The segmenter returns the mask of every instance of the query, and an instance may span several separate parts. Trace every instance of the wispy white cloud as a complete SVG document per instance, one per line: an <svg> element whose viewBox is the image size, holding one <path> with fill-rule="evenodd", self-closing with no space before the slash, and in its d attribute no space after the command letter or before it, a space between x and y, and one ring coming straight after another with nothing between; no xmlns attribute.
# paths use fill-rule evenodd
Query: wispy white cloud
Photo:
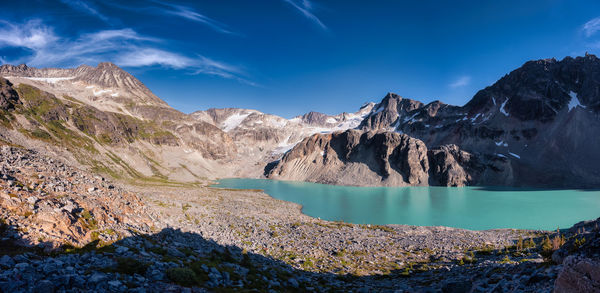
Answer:
<svg viewBox="0 0 600 293"><path fill-rule="evenodd" d="M600 17L597 17L589 21L584 24L582 30L586 37L589 37L593 35L597 32L600 31Z"/></svg>
<svg viewBox="0 0 600 293"><path fill-rule="evenodd" d="M172 16L203 24L216 31L221 33L234 35L238 33L233 32L224 24L196 11L194 8L187 6L181 5L166 1L158 0L147 0L156 5L147 5L143 7L132 6L128 4L121 3L124 1L119 1L105 0L103 4L112 6L112 7L136 13L149 14L163 16Z"/></svg>
<svg viewBox="0 0 600 293"><path fill-rule="evenodd" d="M100 19L105 22L109 22L109 17L108 17L101 13L99 11L94 5L89 2L88 2L81 0L60 0L63 4L67 5L76 10L83 11L81 12L87 13L96 17Z"/></svg>
<svg viewBox="0 0 600 293"><path fill-rule="evenodd" d="M471 78L470 76L462 76L453 82L449 84L449 87L454 88L458 88L466 86L470 84Z"/></svg>
<svg viewBox="0 0 600 293"><path fill-rule="evenodd" d="M31 55L12 60L3 60L2 63L26 63L33 66L76 66L82 64L91 64L103 61L112 61L118 65L128 67L140 67L158 65L171 68L186 70L192 74L207 74L235 80L247 84L256 86L257 85L245 79L243 71L237 67L223 62L218 62L203 56L196 56L192 57L160 48L155 45L166 43L159 39L141 35L129 28L113 30L103 30L91 33L83 34L73 39L63 38L56 35L51 27L46 26L39 20L33 20L20 24L0 20L0 48L13 47L25 48L31 50Z"/></svg>
<svg viewBox="0 0 600 293"><path fill-rule="evenodd" d="M42 25L40 20L31 20L22 24L14 24L6 21L0 20L0 46L13 47L20 47L35 50L43 48L59 39L58 38L51 29Z"/></svg>
<svg viewBox="0 0 600 293"><path fill-rule="evenodd" d="M180 17L189 20L205 24L216 31L227 34L234 34L230 30L226 29L225 25L204 15L199 13L190 7L170 3L156 0L155 3L159 4L168 8L169 9L161 9L164 13Z"/></svg>
<svg viewBox="0 0 600 293"><path fill-rule="evenodd" d="M139 67L157 65L161 65L174 68L179 69L195 66L196 61L190 58L174 53L159 49L151 48L140 48L137 50L132 50L116 56L115 63L127 67Z"/></svg>
<svg viewBox="0 0 600 293"><path fill-rule="evenodd" d="M288 3L298 10L299 11L308 19L314 23L322 29L326 31L328 31L328 27L313 13L314 8L314 4L311 1L307 0L283 0Z"/></svg>

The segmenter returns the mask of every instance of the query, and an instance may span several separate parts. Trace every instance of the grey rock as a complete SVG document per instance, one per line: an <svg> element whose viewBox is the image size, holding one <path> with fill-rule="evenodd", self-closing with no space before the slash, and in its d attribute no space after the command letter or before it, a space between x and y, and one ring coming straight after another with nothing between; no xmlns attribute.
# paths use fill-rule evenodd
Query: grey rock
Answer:
<svg viewBox="0 0 600 293"><path fill-rule="evenodd" d="M167 254L171 256L181 258L185 257L185 254L173 247L169 247L167 250Z"/></svg>
<svg viewBox="0 0 600 293"><path fill-rule="evenodd" d="M118 246L115 250L116 253L119 254L123 254L127 252L128 250L129 252L129 248L122 246Z"/></svg>
<svg viewBox="0 0 600 293"><path fill-rule="evenodd" d="M442 292L445 293L452 293L469 292L471 289L473 285L471 281L458 281L456 282L449 282L443 285L442 288Z"/></svg>
<svg viewBox="0 0 600 293"><path fill-rule="evenodd" d="M300 287L299 286L299 284L297 280L293 278L289 278L291 279L288 279L288 283L289 283L291 287L296 288Z"/></svg>
<svg viewBox="0 0 600 293"><path fill-rule="evenodd" d="M26 263L22 262L24 263L19 263L15 265L15 269L16 268L20 270L24 270L29 268L30 267L29 263Z"/></svg>
<svg viewBox="0 0 600 293"><path fill-rule="evenodd" d="M58 270L58 266L56 264L52 263L47 263L42 266L42 270L46 275L54 273Z"/></svg>
<svg viewBox="0 0 600 293"><path fill-rule="evenodd" d="M34 292L39 293L50 293L54 292L55 289L55 285L51 281L47 280L40 280L42 281L38 281L34 289Z"/></svg>
<svg viewBox="0 0 600 293"><path fill-rule="evenodd" d="M107 282L108 285L112 287L119 287L123 284L121 282L117 280L115 280Z"/></svg>
<svg viewBox="0 0 600 293"><path fill-rule="evenodd" d="M5 255L0 258L0 267L7 268L12 267L15 265L15 261L9 256L7 255Z"/></svg>
<svg viewBox="0 0 600 293"><path fill-rule="evenodd" d="M96 284L104 281L108 278L107 277L104 273L96 272L89 277L88 281L93 284Z"/></svg>
<svg viewBox="0 0 600 293"><path fill-rule="evenodd" d="M164 275L161 271L157 270L152 270L150 273L149 277L150 279L155 281L159 281L164 279Z"/></svg>

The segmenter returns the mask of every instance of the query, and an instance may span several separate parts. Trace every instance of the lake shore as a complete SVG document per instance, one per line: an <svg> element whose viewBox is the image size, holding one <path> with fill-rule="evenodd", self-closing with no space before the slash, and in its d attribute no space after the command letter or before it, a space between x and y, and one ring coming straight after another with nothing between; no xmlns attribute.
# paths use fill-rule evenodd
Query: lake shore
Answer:
<svg viewBox="0 0 600 293"><path fill-rule="evenodd" d="M187 185L155 182L115 183L93 174L73 168L35 153L16 148L3 147L2 172L7 178L1 180L3 221L0 264L0 290L33 290L40 286L100 291L185 291L188 286L199 292L221 288L238 288L283 291L325 291L336 290L361 292L376 291L491 291L498 287L507 290L551 291L562 267L543 257L542 240L552 232L507 229L478 231L441 227L424 227L401 225L359 225L315 219L302 214L299 205L273 198L263 192L208 187L210 182Z"/></svg>
<svg viewBox="0 0 600 293"><path fill-rule="evenodd" d="M262 190L273 198L296 203L302 205L302 213L312 217L332 221L340 221L357 224L385 225L394 224L421 226L442 226L473 230L510 229L543 230L553 231L560 227L569 227L582 220L597 217L600 206L600 192L576 190L553 190L526 188L478 186L460 187L421 186L395 187L362 187L331 185L307 182L285 181L269 179L231 178L217 180L213 187L224 188Z"/></svg>

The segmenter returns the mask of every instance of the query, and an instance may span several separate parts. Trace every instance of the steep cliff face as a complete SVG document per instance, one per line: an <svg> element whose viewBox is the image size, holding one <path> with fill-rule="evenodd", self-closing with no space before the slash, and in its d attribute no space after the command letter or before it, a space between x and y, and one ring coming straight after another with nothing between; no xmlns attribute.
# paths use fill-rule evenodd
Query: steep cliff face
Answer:
<svg viewBox="0 0 600 293"><path fill-rule="evenodd" d="M359 127L359 128L368 130L387 129L393 129L398 126L402 118L407 116L407 114L419 108L423 107L423 103L414 100L403 98L396 94L388 93L379 104L376 105L370 115L363 120Z"/></svg>
<svg viewBox="0 0 600 293"><path fill-rule="evenodd" d="M395 131L420 139L431 149L449 144L454 144L471 153L478 153L494 162L494 167L502 169L499 176L484 176L478 181L483 184L519 186L562 187L595 187L600 181L600 172L596 166L600 163L600 155L593 149L600 144L600 113L598 109L600 101L600 60L591 54L584 57L566 58L560 61L549 59L528 62L485 89L478 92L469 103L461 107L449 105L436 101L427 104L413 103L389 93L361 124L361 129Z"/></svg>
<svg viewBox="0 0 600 293"><path fill-rule="evenodd" d="M13 109L18 102L18 95L16 91L12 88L12 83L4 78L0 77L0 109L5 110L9 110Z"/></svg>
<svg viewBox="0 0 600 293"><path fill-rule="evenodd" d="M283 157L266 175L270 178L288 180L296 180L347 185L422 186L429 185L462 186L473 183L483 170L483 166L478 162L476 157L453 146L445 146L439 149L429 150L422 141L405 135L392 132L385 132L349 130L330 134L316 134L304 140L287 153Z"/></svg>
<svg viewBox="0 0 600 293"><path fill-rule="evenodd" d="M477 182L486 167L481 162L482 160L467 152L460 150L458 146L454 145L446 145L435 149L429 150L428 154L431 176L429 181L430 185L449 186L465 186Z"/></svg>

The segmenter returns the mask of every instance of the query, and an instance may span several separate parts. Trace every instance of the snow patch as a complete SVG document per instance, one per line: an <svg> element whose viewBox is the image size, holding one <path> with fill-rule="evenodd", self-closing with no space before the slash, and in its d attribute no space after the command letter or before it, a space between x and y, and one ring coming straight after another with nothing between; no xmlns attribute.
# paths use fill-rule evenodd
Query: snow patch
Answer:
<svg viewBox="0 0 600 293"><path fill-rule="evenodd" d="M501 154L496 154L498 157L507 158L505 155Z"/></svg>
<svg viewBox="0 0 600 293"><path fill-rule="evenodd" d="M24 77L24 78L36 81L41 81L54 84L61 81L74 79L76 77L66 77L50 78L32 77Z"/></svg>
<svg viewBox="0 0 600 293"><path fill-rule="evenodd" d="M395 123L390 127L392 129L390 130L394 130L397 129L400 124L400 119L397 119Z"/></svg>
<svg viewBox="0 0 600 293"><path fill-rule="evenodd" d="M114 93L110 95L113 97L118 97L119 95L119 93Z"/></svg>
<svg viewBox="0 0 600 293"><path fill-rule="evenodd" d="M298 142L289 144L289 140L291 137L291 133L288 137L278 144L278 145L272 152L272 154L282 154L287 152L293 148Z"/></svg>
<svg viewBox="0 0 600 293"><path fill-rule="evenodd" d="M518 159L522 158L518 155L514 153L510 152L509 153L510 155Z"/></svg>
<svg viewBox="0 0 600 293"><path fill-rule="evenodd" d="M93 92L94 96L98 96L103 94L105 93L112 92L112 90L108 89L106 90L100 90L98 91L94 90Z"/></svg>
<svg viewBox="0 0 600 293"><path fill-rule="evenodd" d="M411 116L404 119L405 124L407 122L413 123L419 121L414 118L419 114L418 112L416 113Z"/></svg>
<svg viewBox="0 0 600 293"><path fill-rule="evenodd" d="M473 124L476 119L477 121L477 117L478 119L480 115L481 117L481 113L477 113L477 115L476 115L472 118L471 119L471 120Z"/></svg>
<svg viewBox="0 0 600 293"><path fill-rule="evenodd" d="M372 114L376 114L383 111L385 107L382 107L384 106L381 103L377 104L377 105L374 112L372 112Z"/></svg>
<svg viewBox="0 0 600 293"><path fill-rule="evenodd" d="M286 126L289 120L283 119L272 118L267 120L268 124L273 127L282 128Z"/></svg>
<svg viewBox="0 0 600 293"><path fill-rule="evenodd" d="M509 99L507 98L502 104L499 110L501 113L508 117L509 115L504 108Z"/></svg>
<svg viewBox="0 0 600 293"><path fill-rule="evenodd" d="M496 105L497 105L496 102L495 98L493 96L492 98L493 104Z"/></svg>
<svg viewBox="0 0 600 293"><path fill-rule="evenodd" d="M571 99L568 105L569 109L569 113L573 108L575 108L579 106L583 108L587 108L585 106L581 105L580 101L579 101L577 93L571 91L570 90L569 95L571 98Z"/></svg>
<svg viewBox="0 0 600 293"><path fill-rule="evenodd" d="M498 142L496 142L494 143L498 146L501 146L508 147L508 144L502 141Z"/></svg>
<svg viewBox="0 0 600 293"><path fill-rule="evenodd" d="M243 121L245 119L249 116L249 113L244 114L236 113L227 118L221 125L223 131L227 132L235 128L240 125Z"/></svg>
<svg viewBox="0 0 600 293"><path fill-rule="evenodd" d="M335 118L331 117L330 117L326 119L326 123L337 123L337 120Z"/></svg>
<svg viewBox="0 0 600 293"><path fill-rule="evenodd" d="M91 89L95 87L96 86L91 85L89 86L84 87L87 89Z"/></svg>

